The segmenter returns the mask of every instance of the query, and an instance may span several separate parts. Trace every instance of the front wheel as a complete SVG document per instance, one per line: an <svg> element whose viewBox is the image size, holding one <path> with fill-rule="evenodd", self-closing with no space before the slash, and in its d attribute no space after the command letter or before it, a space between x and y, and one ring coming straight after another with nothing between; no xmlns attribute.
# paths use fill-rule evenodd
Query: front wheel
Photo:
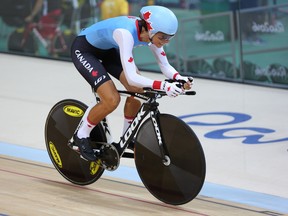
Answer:
<svg viewBox="0 0 288 216"><path fill-rule="evenodd" d="M24 39L24 30L23 28L19 28L10 34L7 45L8 51L17 52L23 52L27 54L34 54L38 48L34 38L32 34L27 35L27 37L25 40L24 44L21 44L23 39Z"/></svg>
<svg viewBox="0 0 288 216"><path fill-rule="evenodd" d="M105 170L95 162L89 162L81 159L79 154L73 150L68 145L68 141L70 140L74 133L87 108L86 105L79 101L71 99L67 99L59 102L53 106L47 117L45 127L45 135L46 147L50 158L54 166L61 175L69 181L78 185L88 185L98 180ZM90 136L93 141L106 142L106 139L102 128L98 124L91 132Z"/></svg>
<svg viewBox="0 0 288 216"><path fill-rule="evenodd" d="M159 117L160 127L160 131L162 135L162 139L166 153L166 159L164 162L160 152L157 135L154 130L153 122L150 118L145 121L141 127L136 137L135 152L135 162L138 173L143 183L150 193L158 199L163 202L174 205L179 205L187 203L196 197L202 188L205 179L206 169L205 156L200 142L193 131L185 122L174 116L167 114L160 114Z"/></svg>

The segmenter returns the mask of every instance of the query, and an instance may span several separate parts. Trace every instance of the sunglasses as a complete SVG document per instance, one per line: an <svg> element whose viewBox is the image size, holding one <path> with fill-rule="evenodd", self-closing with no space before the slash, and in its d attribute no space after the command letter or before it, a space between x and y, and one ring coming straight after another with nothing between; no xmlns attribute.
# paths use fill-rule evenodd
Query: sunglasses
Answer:
<svg viewBox="0 0 288 216"><path fill-rule="evenodd" d="M163 41L167 41L171 40L174 36L175 35L169 35L161 32L161 35L157 36L159 40Z"/></svg>

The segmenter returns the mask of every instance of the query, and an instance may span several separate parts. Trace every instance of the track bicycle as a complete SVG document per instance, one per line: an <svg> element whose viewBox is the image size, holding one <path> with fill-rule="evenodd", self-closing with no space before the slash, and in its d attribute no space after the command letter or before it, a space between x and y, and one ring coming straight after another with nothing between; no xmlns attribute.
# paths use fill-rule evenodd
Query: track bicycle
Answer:
<svg viewBox="0 0 288 216"><path fill-rule="evenodd" d="M144 101L136 116L120 140L117 144L119 153L115 153L115 148L111 141L111 133L107 119L106 117L93 129L90 135L94 152L98 154L97 161L87 161L82 158L73 142L73 137L82 118L87 108L85 104L80 101L73 99L65 99L55 104L50 111L47 117L45 127L45 138L47 151L52 162L57 171L67 180L78 185L88 185L93 183L99 179L105 170L112 171L118 169L120 158L134 158L136 169L143 184L152 195L159 200L165 203L173 205L181 205L189 202L197 196L201 189L204 183L206 171L205 156L200 142L193 130L185 122L173 115L160 113L158 100L167 94L161 91L149 89L144 89L144 93L137 93L118 90L121 96L133 96ZM196 91L186 91L182 95L195 95ZM99 102L99 97L95 93L96 101ZM133 152L127 149L132 146Z"/></svg>
<svg viewBox="0 0 288 216"><path fill-rule="evenodd" d="M54 20L44 16L42 22L37 22L25 23L24 26L18 28L9 36L8 43L8 50L10 51L23 52L27 53L34 54L39 51L40 45L46 50L49 55L54 56L59 55L57 56L68 57L70 54L70 47L75 35L72 31L68 30L61 30L61 24L64 17L60 14L54 17L56 19Z"/></svg>

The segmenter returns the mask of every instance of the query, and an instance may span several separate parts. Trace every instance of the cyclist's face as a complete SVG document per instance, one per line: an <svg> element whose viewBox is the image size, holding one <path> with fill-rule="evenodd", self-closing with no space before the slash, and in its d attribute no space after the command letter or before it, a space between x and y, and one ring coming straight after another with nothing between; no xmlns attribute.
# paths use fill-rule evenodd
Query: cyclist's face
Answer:
<svg viewBox="0 0 288 216"><path fill-rule="evenodd" d="M155 34L152 39L153 43L154 44L159 48L168 43L169 43L170 40L173 36L165 34L161 32L159 32Z"/></svg>

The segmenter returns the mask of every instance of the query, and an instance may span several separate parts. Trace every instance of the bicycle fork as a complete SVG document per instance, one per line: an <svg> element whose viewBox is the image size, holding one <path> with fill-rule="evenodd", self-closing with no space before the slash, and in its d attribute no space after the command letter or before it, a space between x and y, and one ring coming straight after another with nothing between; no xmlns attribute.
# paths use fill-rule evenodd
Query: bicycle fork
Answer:
<svg viewBox="0 0 288 216"><path fill-rule="evenodd" d="M160 128L160 122L158 117L159 113L159 111L157 110L155 111L150 111L150 117L152 121L154 129L157 139L161 156L162 157L162 161L165 166L169 166L171 162L170 157L169 157L167 149L165 149L165 146L163 142L162 134Z"/></svg>

